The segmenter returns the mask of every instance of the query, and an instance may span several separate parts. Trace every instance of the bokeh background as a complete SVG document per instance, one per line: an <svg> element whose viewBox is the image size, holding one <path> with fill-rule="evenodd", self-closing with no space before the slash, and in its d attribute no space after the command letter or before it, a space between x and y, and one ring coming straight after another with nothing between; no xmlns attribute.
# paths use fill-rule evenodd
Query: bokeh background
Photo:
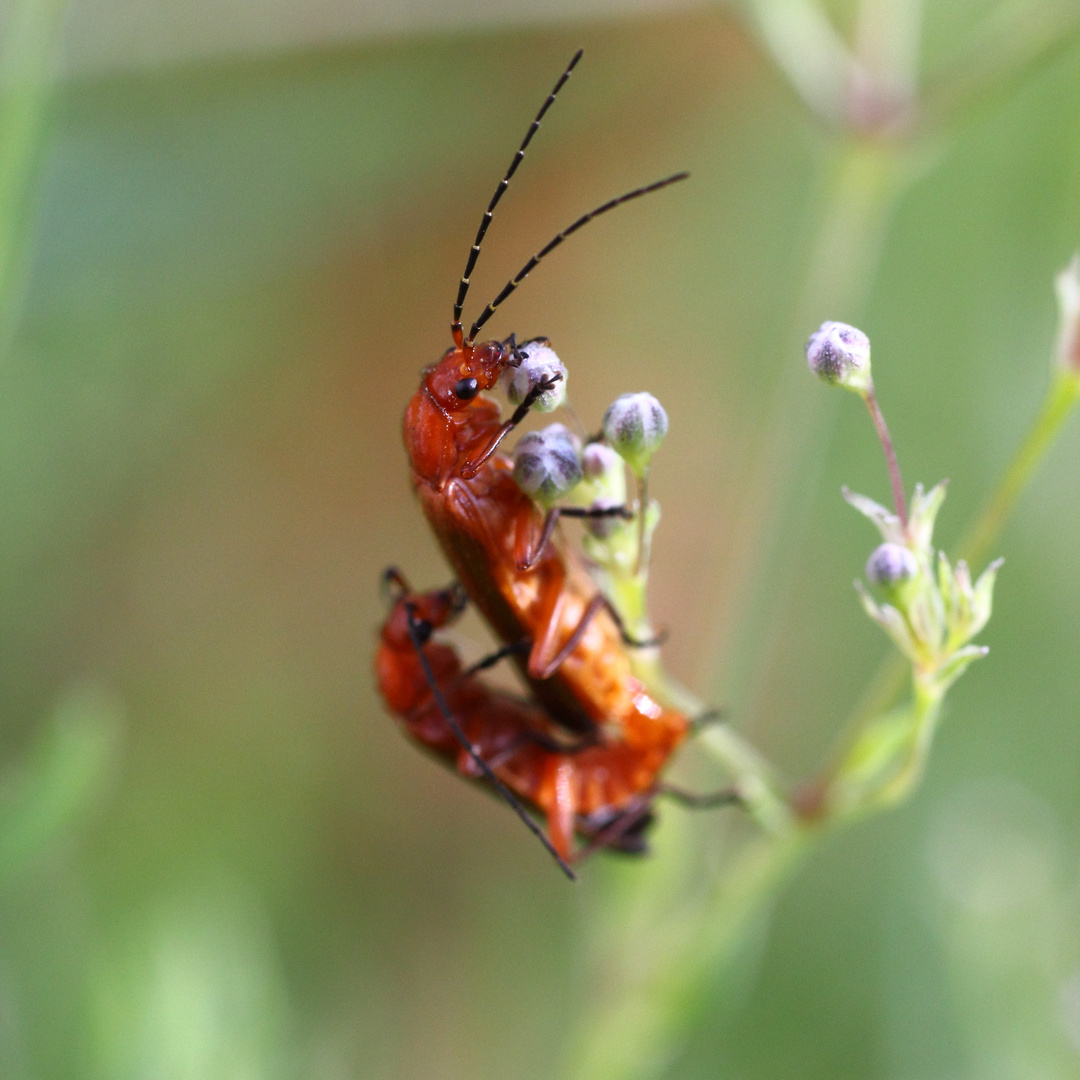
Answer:
<svg viewBox="0 0 1080 1080"><path fill-rule="evenodd" d="M570 888L506 810L417 753L383 712L371 681L380 570L395 562L422 586L448 577L411 494L398 427L419 370L447 347L451 301L480 213L532 114L577 45L587 54L498 212L473 289L476 310L557 228L610 195L686 167L692 181L598 221L539 269L492 324L495 334L549 335L570 370L571 399L587 427L618 392L648 388L666 404L673 428L652 473L664 517L654 548L653 601L672 671L728 714L794 781L825 762L888 645L850 589L876 537L839 496L841 483L885 500L888 481L864 410L806 376L798 345L822 318L855 320L874 341L876 381L908 482L952 480L937 537L948 549L989 493L1045 392L1055 320L1052 278L1080 243L1080 41L1053 3L943 0L924 11L922 69L947 80L957 55L987 80L903 159L903 181L871 244L821 224L837 137L809 113L739 9L419 6L124 4L102 0L70 10L24 176L0 210L16 221L0 402L0 1076L127 1079L558 1077L594 1001L618 992L595 944L621 917L608 898L630 869L597 859ZM669 1049L665 1077L1054 1078L1080 1074L1080 425L1073 418L997 546L1006 560L986 641L993 651L956 686L926 781L910 804L832 839L787 888L739 970L687 1007L687 1038ZM1048 29L1043 46L997 75L976 47L988 19ZM810 272L824 227L838 277L855 250L842 310L815 310ZM487 649L481 626L468 622L457 639L472 657ZM21 0L0 23L10 41L30 5ZM656 859L683 836L660 826ZM710 778L690 750L680 775ZM852 4L829 5L846 33Z"/></svg>

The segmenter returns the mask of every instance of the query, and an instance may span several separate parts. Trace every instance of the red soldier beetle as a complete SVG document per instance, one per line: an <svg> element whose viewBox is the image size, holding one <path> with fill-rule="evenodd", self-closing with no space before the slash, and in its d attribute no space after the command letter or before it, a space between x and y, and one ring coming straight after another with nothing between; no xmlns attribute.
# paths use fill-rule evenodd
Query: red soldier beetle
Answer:
<svg viewBox="0 0 1080 1080"><path fill-rule="evenodd" d="M390 707L420 742L465 772L486 777L535 831L570 876L575 831L590 841L586 848L636 843L658 785L657 775L693 725L685 715L660 703L634 675L626 644L642 645L626 636L616 613L580 560L554 531L559 516L598 517L629 513L625 508L556 508L544 515L515 482L511 461L496 451L541 396L554 388L559 375L538 379L506 422L494 402L479 396L522 362L524 350L515 340L475 342L480 329L537 264L574 232L608 210L685 178L682 172L614 198L576 220L533 256L484 309L465 336L461 318L473 270L494 211L546 113L581 57L579 50L541 107L483 215L454 303L451 331L454 344L438 363L426 369L404 417L404 440L417 496L459 582L457 589L412 595L396 571L388 575L398 594L384 629L378 657L380 687ZM463 672L451 647L428 642L433 631L451 621L467 595L505 646L478 667L508 656L519 666L532 697L526 702L486 687L471 670ZM511 792L547 815L548 836L541 835Z"/></svg>
<svg viewBox="0 0 1080 1080"><path fill-rule="evenodd" d="M432 633L454 622L467 602L460 586L413 594L400 573L391 568L384 577L394 592L391 610L381 632L375 667L381 694L414 740L471 779L485 779L503 796L572 878L569 862L599 847L630 853L644 851L642 833L650 821L653 790L636 788L637 771L656 772L656 759L667 756L655 739L624 741L606 747L570 736L537 704L485 684L477 674L499 657L498 653L465 670L453 646L432 640ZM546 818L546 836L517 803L520 798ZM586 839L586 848L575 856L572 849L575 832Z"/></svg>

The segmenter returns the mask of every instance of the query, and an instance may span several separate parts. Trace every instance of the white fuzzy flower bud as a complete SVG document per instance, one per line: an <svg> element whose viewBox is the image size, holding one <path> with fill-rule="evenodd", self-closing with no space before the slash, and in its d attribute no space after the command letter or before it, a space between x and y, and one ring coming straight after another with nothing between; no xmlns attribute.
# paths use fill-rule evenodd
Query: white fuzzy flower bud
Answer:
<svg viewBox="0 0 1080 1080"><path fill-rule="evenodd" d="M578 441L563 424L551 424L547 428L525 434L514 448L514 479L527 495L546 505L552 504L574 488L583 478Z"/></svg>
<svg viewBox="0 0 1080 1080"><path fill-rule="evenodd" d="M551 389L541 394L532 407L537 412L550 412L564 404L567 394L567 370L545 339L525 343L516 350L521 359L520 364L507 367L504 373L505 391L510 402L515 406L519 406L536 385L556 375L560 377Z"/></svg>
<svg viewBox="0 0 1080 1080"><path fill-rule="evenodd" d="M856 328L839 322L831 321L825 323L809 337L806 347L806 355L809 369L827 383L842 386L864 396L872 389L870 354L870 341L864 333Z"/></svg>
<svg viewBox="0 0 1080 1080"><path fill-rule="evenodd" d="M898 544L886 542L880 545L871 553L865 568L866 576L871 583L884 589L892 589L913 577L919 568L916 558L908 548Z"/></svg>
<svg viewBox="0 0 1080 1080"><path fill-rule="evenodd" d="M662 442L668 431L668 417L658 400L649 393L642 392L622 395L608 408L603 417L602 428L605 437L611 446L626 462L634 474L640 478L647 468L652 455Z"/></svg>

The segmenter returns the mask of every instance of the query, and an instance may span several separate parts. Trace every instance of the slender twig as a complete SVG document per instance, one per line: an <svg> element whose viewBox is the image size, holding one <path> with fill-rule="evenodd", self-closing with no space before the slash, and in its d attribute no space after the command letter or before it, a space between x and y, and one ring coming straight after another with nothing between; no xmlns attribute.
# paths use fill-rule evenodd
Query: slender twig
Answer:
<svg viewBox="0 0 1080 1080"><path fill-rule="evenodd" d="M1004 527L1020 494L1025 487L1080 397L1080 378L1070 372L1058 372L1049 389L1040 412L996 489L966 536L960 548L963 557L970 563L975 564L984 558Z"/></svg>
<svg viewBox="0 0 1080 1080"><path fill-rule="evenodd" d="M648 468L646 468L642 476L637 479L638 517L638 534L637 555L634 572L636 576L640 576L647 565L646 550L646 521L649 497L648 488Z"/></svg>
<svg viewBox="0 0 1080 1080"><path fill-rule="evenodd" d="M895 508L902 525L906 530L908 519L904 488L895 448L888 430L883 414L877 401L872 385L865 395L865 400L884 451L890 478Z"/></svg>

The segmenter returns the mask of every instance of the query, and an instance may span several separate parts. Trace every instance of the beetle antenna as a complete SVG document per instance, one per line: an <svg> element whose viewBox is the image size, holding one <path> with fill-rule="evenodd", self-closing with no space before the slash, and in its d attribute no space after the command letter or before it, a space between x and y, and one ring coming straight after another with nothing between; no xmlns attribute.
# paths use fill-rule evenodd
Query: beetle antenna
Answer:
<svg viewBox="0 0 1080 1080"><path fill-rule="evenodd" d="M470 283L470 278L478 258L482 242L493 217L493 213L525 155L526 149L539 128L544 116L583 55L583 50L579 48L538 112L513 158L505 175L499 184L483 216L475 239L470 251L453 310L452 333L455 344L460 348L462 344L462 332L461 315Z"/></svg>
<svg viewBox="0 0 1080 1080"><path fill-rule="evenodd" d="M558 234L543 248L529 259L519 272L507 283L499 294L483 311L471 328L465 344L472 345L478 332L500 306L542 259L562 243L565 239L597 217L625 203L685 179L689 176L689 172L681 172L612 199L584 215Z"/></svg>
<svg viewBox="0 0 1080 1080"><path fill-rule="evenodd" d="M421 630L414 605L407 601L405 606L409 636L416 651L426 680L441 714L454 736L498 793L538 839L572 882L577 880L576 874L555 849L551 842L516 797L496 775L489 765L479 754L453 715L437 683L429 661L424 651L425 637Z"/></svg>

